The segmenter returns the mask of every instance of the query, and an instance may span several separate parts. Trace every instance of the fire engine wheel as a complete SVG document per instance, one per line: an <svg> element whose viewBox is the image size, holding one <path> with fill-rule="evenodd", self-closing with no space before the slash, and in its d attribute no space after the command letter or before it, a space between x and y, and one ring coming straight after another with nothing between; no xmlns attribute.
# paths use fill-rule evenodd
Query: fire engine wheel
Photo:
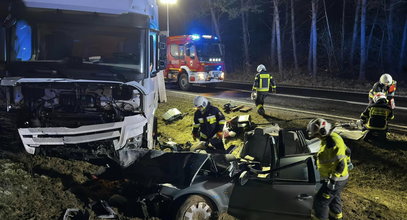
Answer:
<svg viewBox="0 0 407 220"><path fill-rule="evenodd" d="M188 81L188 77L186 73L182 73L178 78L178 86L181 88L179 89L186 91L184 90L189 90L191 86L191 85Z"/></svg>
<svg viewBox="0 0 407 220"><path fill-rule="evenodd" d="M188 197L185 201L179 208L175 219L178 220L203 220L216 219L215 214L215 209L211 202L207 199L201 196L197 195L193 195L189 197Z"/></svg>

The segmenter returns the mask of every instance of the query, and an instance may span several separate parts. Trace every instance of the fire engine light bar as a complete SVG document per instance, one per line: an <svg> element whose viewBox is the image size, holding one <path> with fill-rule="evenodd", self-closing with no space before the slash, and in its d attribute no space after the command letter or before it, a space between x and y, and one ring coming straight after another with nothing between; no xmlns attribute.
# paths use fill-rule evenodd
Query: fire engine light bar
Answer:
<svg viewBox="0 0 407 220"><path fill-rule="evenodd" d="M199 40L200 38L200 36L196 34L195 34L191 36L192 40Z"/></svg>
<svg viewBox="0 0 407 220"><path fill-rule="evenodd" d="M203 38L207 39L211 39L213 37L210 35L202 35Z"/></svg>

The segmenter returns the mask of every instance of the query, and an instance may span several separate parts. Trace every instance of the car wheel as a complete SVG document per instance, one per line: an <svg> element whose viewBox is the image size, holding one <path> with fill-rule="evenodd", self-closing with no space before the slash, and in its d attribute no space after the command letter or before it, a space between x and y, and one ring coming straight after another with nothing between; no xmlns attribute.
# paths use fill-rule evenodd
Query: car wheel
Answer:
<svg viewBox="0 0 407 220"><path fill-rule="evenodd" d="M185 91L190 89L191 85L188 81L188 77L186 73L181 73L181 74L178 78L178 85L180 88L180 89Z"/></svg>
<svg viewBox="0 0 407 220"><path fill-rule="evenodd" d="M197 195L193 195L193 196L188 197L185 201L179 208L177 212L176 219L177 220L200 220L215 219L215 211L214 207L211 202L207 199L201 196Z"/></svg>

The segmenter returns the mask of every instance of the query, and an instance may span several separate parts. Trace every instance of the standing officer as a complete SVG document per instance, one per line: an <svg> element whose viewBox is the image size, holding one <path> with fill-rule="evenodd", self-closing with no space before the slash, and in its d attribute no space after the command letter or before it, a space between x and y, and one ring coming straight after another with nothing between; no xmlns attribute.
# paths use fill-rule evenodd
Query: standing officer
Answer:
<svg viewBox="0 0 407 220"><path fill-rule="evenodd" d="M192 134L194 139L199 138L201 142L205 142L205 148L210 143L217 151L221 152L225 151L222 139L223 132L223 128L225 124L225 118L222 112L216 107L211 105L209 101L205 97L201 96L196 96L194 99L194 105L197 109L194 115L194 121ZM191 151L196 150L192 148Z"/></svg>
<svg viewBox="0 0 407 220"><path fill-rule="evenodd" d="M387 98L389 106L393 109L395 108L394 98L395 94L396 87L397 81L393 80L391 75L387 73L383 74L382 74L378 82L375 83L372 88L369 92L369 104L372 104L374 96L378 93L384 93Z"/></svg>
<svg viewBox="0 0 407 220"><path fill-rule="evenodd" d="M265 115L265 111L263 106L265 97L267 96L271 86L271 88L273 93L276 93L276 84L273 78L270 74L266 72L266 67L262 64L260 64L257 68L257 74L256 74L252 90L254 91L252 94L252 99L256 99L255 100L256 107L258 111L258 114L263 116Z"/></svg>
<svg viewBox="0 0 407 220"><path fill-rule="evenodd" d="M309 137L318 137L321 141L321 147L316 156L316 163L322 180L324 180L322 185L315 197L313 207L312 219L326 220L329 216L330 219L342 219L342 203L340 194L344 188L348 180L348 164L350 161L350 157L346 154L350 155L350 151L345 144L342 138L336 133L331 131L332 125L325 120L319 118L310 121L307 126Z"/></svg>

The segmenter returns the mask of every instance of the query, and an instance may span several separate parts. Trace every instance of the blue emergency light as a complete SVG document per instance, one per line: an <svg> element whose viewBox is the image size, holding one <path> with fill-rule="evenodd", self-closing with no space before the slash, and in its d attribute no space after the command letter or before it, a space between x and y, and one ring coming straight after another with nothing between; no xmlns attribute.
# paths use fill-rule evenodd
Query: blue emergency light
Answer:
<svg viewBox="0 0 407 220"><path fill-rule="evenodd" d="M191 36L192 40L199 40L200 39L200 35L194 34Z"/></svg>

